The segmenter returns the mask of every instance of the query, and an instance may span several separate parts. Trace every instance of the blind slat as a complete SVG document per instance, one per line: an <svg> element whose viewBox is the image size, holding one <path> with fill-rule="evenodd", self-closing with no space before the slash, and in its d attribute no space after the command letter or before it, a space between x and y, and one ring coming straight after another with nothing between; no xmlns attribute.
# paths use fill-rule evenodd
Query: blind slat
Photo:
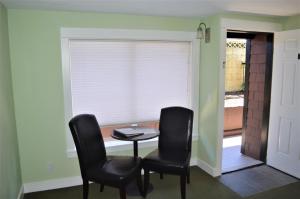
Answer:
<svg viewBox="0 0 300 199"><path fill-rule="evenodd" d="M189 107L189 101L188 90L190 55L190 42L184 42L143 41L93 41L89 40L85 41L71 40L70 45L71 81L72 105L73 115L84 113L88 113L95 114L102 126L103 125L144 121L158 120L161 108L172 105Z"/></svg>

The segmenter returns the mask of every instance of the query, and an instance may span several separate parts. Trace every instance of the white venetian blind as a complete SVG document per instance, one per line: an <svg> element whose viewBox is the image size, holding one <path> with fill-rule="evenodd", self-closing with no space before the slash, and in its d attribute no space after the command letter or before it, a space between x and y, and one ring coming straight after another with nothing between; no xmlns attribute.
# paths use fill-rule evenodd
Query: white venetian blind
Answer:
<svg viewBox="0 0 300 199"><path fill-rule="evenodd" d="M72 105L73 115L84 113L88 113L95 114L101 125L103 125L158 120L161 108L169 106L180 106L189 107L190 103L189 91L191 46L190 42L141 41L116 41L94 40L70 40L70 59L71 81Z"/></svg>

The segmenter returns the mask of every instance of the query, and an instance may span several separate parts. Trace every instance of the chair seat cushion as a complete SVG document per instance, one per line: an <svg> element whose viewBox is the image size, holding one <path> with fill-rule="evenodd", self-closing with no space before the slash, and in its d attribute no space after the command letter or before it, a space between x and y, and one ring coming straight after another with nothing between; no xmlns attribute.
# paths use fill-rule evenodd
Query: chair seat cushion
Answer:
<svg viewBox="0 0 300 199"><path fill-rule="evenodd" d="M169 153L163 153L156 149L145 157L144 159L143 157L143 168L148 170L160 172L174 174L180 174L184 172L188 168L190 159L190 153L186 152L187 153L180 152L176 152L172 153L168 152Z"/></svg>
<svg viewBox="0 0 300 199"><path fill-rule="evenodd" d="M141 158L137 158L124 156L107 156L107 160L105 163L88 169L87 174L89 180L94 182L106 184L112 186L118 186L126 184L136 177L138 172L140 172L141 166Z"/></svg>

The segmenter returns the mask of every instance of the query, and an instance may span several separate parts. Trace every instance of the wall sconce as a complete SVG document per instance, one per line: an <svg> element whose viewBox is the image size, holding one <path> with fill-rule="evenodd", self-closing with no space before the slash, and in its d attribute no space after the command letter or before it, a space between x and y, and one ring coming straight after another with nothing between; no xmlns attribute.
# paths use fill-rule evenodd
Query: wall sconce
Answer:
<svg viewBox="0 0 300 199"><path fill-rule="evenodd" d="M205 23L200 23L197 29L197 39L205 39L205 43L209 43L210 41L210 28L207 28Z"/></svg>

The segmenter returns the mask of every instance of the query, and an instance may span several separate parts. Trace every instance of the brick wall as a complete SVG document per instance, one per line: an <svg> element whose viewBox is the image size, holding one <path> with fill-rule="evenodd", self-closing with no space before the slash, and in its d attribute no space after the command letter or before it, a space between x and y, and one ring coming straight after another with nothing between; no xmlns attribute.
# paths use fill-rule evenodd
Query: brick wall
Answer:
<svg viewBox="0 0 300 199"><path fill-rule="evenodd" d="M266 69L267 63L267 34L257 34L254 39L251 40L251 46L250 69L249 80L248 101L248 105L247 120L246 124L245 133L244 153L247 155L256 159L260 159L261 143L261 134L263 126L263 120L264 100L265 78Z"/></svg>

